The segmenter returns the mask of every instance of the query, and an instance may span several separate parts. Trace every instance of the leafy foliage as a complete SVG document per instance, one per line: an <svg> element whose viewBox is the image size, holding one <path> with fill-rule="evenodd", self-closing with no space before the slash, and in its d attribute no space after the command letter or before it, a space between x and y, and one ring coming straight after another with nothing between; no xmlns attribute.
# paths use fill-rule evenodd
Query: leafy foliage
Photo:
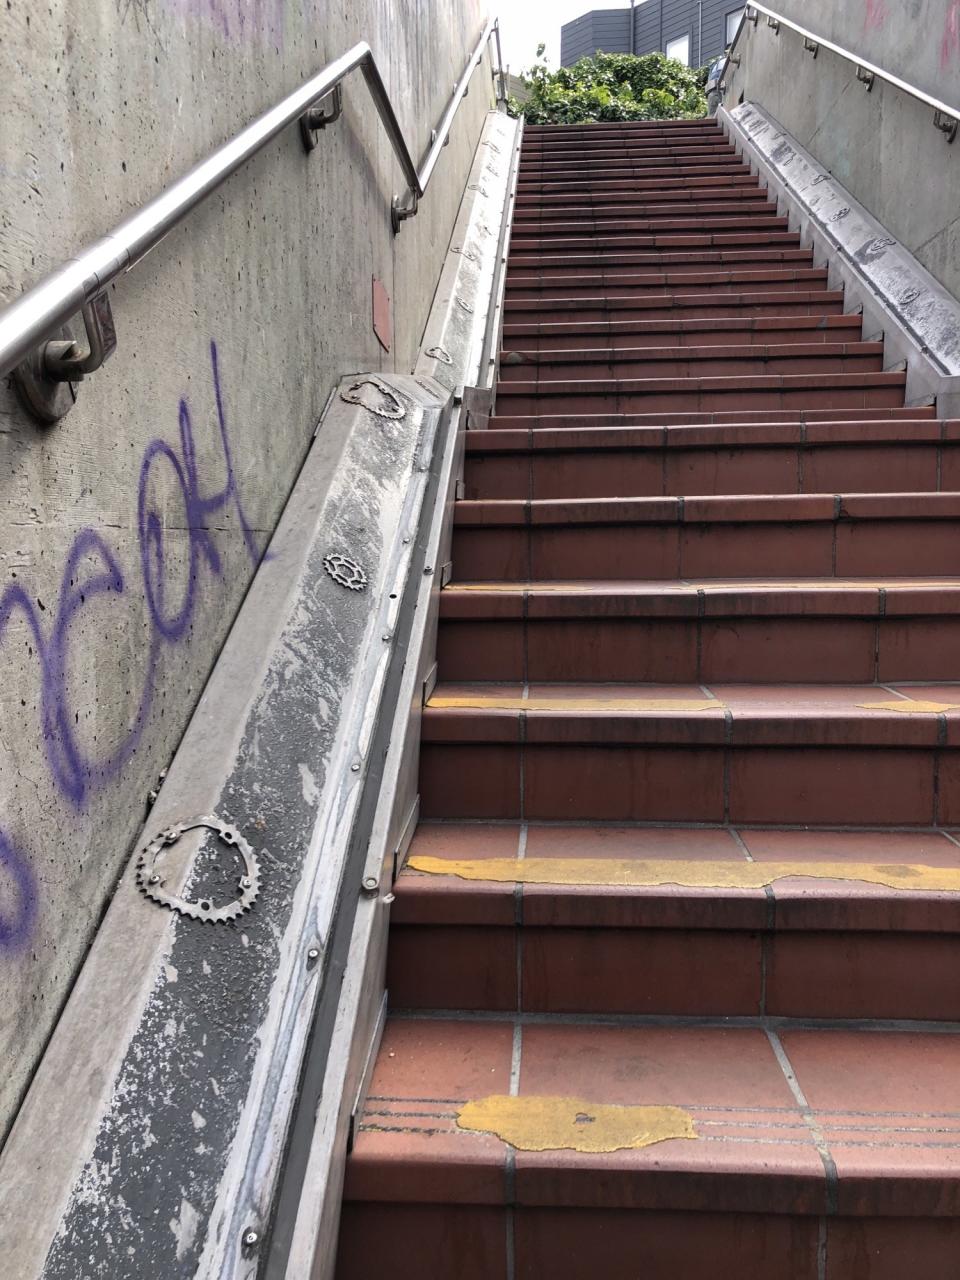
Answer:
<svg viewBox="0 0 960 1280"><path fill-rule="evenodd" d="M530 124L571 124L595 121L626 121L660 119L693 119L705 116L707 110L702 73L657 53L640 56L598 53L592 57L583 58L571 67L551 71L544 62L537 62L524 78L529 97L523 104L511 99L510 108L513 115L523 114ZM537 55L544 53L542 44Z"/></svg>

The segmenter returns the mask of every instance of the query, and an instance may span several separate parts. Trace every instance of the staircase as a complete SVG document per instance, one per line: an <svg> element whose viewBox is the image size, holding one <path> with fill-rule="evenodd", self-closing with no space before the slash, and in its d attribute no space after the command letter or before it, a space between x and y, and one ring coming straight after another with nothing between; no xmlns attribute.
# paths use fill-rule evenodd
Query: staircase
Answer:
<svg viewBox="0 0 960 1280"><path fill-rule="evenodd" d="M423 714L422 819L396 890L387 970L391 1012L348 1162L337 1280L729 1280L955 1280L960 1273L960 841L960 424L905 405L905 372L884 370L882 343L863 329L714 121L526 129L511 247L497 417L467 436L466 495L456 508L452 581L442 593L438 683Z"/></svg>

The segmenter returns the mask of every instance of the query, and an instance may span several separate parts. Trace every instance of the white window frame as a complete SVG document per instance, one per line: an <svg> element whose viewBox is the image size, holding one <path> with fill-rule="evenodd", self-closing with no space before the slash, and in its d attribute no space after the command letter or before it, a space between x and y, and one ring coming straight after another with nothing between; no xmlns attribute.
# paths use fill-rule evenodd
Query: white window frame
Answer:
<svg viewBox="0 0 960 1280"><path fill-rule="evenodd" d="M675 58L688 67L690 66L691 41L689 33L666 42L665 56L669 58ZM680 57L674 52L670 52L681 45L685 50L684 56Z"/></svg>
<svg viewBox="0 0 960 1280"><path fill-rule="evenodd" d="M744 12L745 6L728 12L725 17L725 39L724 46L728 47L732 44Z"/></svg>

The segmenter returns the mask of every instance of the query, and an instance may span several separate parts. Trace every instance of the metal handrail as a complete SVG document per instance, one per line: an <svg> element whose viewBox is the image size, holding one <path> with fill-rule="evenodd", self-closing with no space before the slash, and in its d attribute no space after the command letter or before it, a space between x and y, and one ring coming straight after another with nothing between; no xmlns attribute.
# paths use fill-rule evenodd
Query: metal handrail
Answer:
<svg viewBox="0 0 960 1280"><path fill-rule="evenodd" d="M70 318L83 311L92 345L88 308L116 278L133 267L210 194L284 129L333 92L350 73L360 68L408 186L406 198L393 200L394 229L416 214L471 79L491 37L496 38L499 82L498 101L505 101L498 21L492 17L486 24L435 132L424 160L416 167L370 46L361 41L278 103L97 241L41 280L0 313L0 378L9 375Z"/></svg>
<svg viewBox="0 0 960 1280"><path fill-rule="evenodd" d="M935 113L935 124L953 141L960 125L960 109L939 100L857 54L815 33L763 4L751 3L745 7L744 15L731 48L728 52L719 77L721 85L730 63L732 51L748 21L756 25L760 13L766 14L769 25L779 24L789 28L802 36L809 51L815 54L820 48L827 49L855 65L864 75L860 77L869 89L875 79L880 79L930 107Z"/></svg>

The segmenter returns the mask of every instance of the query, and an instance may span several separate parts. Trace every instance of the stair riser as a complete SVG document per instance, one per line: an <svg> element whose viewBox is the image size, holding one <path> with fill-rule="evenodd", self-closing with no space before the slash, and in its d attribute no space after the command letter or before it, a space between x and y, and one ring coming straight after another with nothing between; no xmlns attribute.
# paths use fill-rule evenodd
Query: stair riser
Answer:
<svg viewBox="0 0 960 1280"><path fill-rule="evenodd" d="M424 742L421 753L421 817L428 819L525 819L533 821L737 823L741 824L884 825L903 827L957 826L960 822L960 753L946 750L803 746L794 748L583 744L579 745Z"/></svg>
<svg viewBox="0 0 960 1280"><path fill-rule="evenodd" d="M662 618L457 621L441 619L438 640L439 676L443 681L473 681L573 683L584 681L663 684L776 683L844 684L913 681L960 681L960 618L871 618L827 615L820 617L670 617Z"/></svg>
<svg viewBox="0 0 960 1280"><path fill-rule="evenodd" d="M762 187L756 178L750 179L744 174L736 174L737 180L718 183L716 191L711 191L709 179L693 183L677 178L671 187L663 182L651 182L648 187L640 187L636 180L645 173L642 165L582 165L575 169L541 169L535 174L526 174L526 187L517 188L528 196L531 187L548 187L555 182L569 182L574 178L581 183L590 178L597 182L617 182L622 187L623 195L630 191L637 205L692 204L706 200L757 200L761 196L767 198L767 187Z"/></svg>
<svg viewBox="0 0 960 1280"><path fill-rule="evenodd" d="M503 351L575 351L592 350L615 351L664 346L713 346L773 343L845 343L862 340L862 323L859 317L843 317L840 303L812 307L806 303L809 316L788 317L783 325L750 327L746 317L721 317L718 323L692 327L690 322L669 322L660 326L654 321L599 324L592 328L587 324L571 332L555 332L556 329L573 329L570 325L549 325L539 332L516 332L514 326L507 326L503 336ZM827 324L828 317L843 323Z"/></svg>
<svg viewBox="0 0 960 1280"><path fill-rule="evenodd" d="M592 380L609 380L631 378L725 377L743 374L749 376L768 374L830 374L881 373L884 364L882 355L835 355L827 348L819 356L744 356L723 358L719 355L684 358L647 359L545 364L503 362L500 368L500 382L512 384L537 382L542 390L548 391L550 382L579 379Z"/></svg>
<svg viewBox="0 0 960 1280"><path fill-rule="evenodd" d="M604 270L615 270L620 263L628 265L651 254L668 253L758 251L766 248L779 249L800 249L799 236L792 233L774 232L757 236L741 235L699 236L695 234L652 239L644 249L613 255L607 253L568 255L544 253L514 254L510 259L509 273L522 274L560 267L588 268L592 265Z"/></svg>
<svg viewBox="0 0 960 1280"><path fill-rule="evenodd" d="M743 410L818 409L874 409L895 407L903 404L903 388L897 385L860 388L805 387L752 389L742 386L725 389L697 389L695 385L686 390L611 393L589 392L551 393L543 389L533 395L527 391L510 394L520 384L506 383L498 403L503 413L516 415L637 413L642 414Z"/></svg>
<svg viewBox="0 0 960 1280"><path fill-rule="evenodd" d="M537 928L525 923L522 928L470 926L392 926L386 982L394 1009L514 1012L545 1014L835 1018L866 1017L954 1021L960 1019L960 935L852 932L770 932L689 928Z"/></svg>
<svg viewBox="0 0 960 1280"><path fill-rule="evenodd" d="M506 296L509 301L542 301L575 299L594 300L600 298L629 300L649 297L741 293L747 288L752 292L809 291L822 277L814 270L788 267L746 268L705 273L701 270L638 273L637 283L605 283L579 277L568 277L536 286L522 285L518 279L507 283Z"/></svg>
<svg viewBox="0 0 960 1280"><path fill-rule="evenodd" d="M337 1280L367 1280L376 1275L389 1275L392 1280L524 1280L638 1280L744 1280L902 1280L914 1259L923 1259L923 1280L956 1280L956 1259L960 1254L960 1220L918 1218L831 1218L735 1212L672 1212L637 1209L501 1207L484 1205L347 1203L344 1209ZM871 1270L864 1269L862 1259L872 1259Z"/></svg>
<svg viewBox="0 0 960 1280"><path fill-rule="evenodd" d="M553 252L574 248L579 252L596 252L613 248L642 249L649 246L651 236L703 234L751 234L772 231L789 231L788 219L764 213L746 214L736 211L727 211L725 215L717 214L699 218L655 216L640 220L630 220L635 233L605 231L602 235L590 236L575 233L557 236L534 235L529 226L525 226L511 240L513 252L525 253L542 251Z"/></svg>
<svg viewBox="0 0 960 1280"><path fill-rule="evenodd" d="M735 156L736 152L728 142L718 142L712 138L690 139L673 146L635 146L630 148L630 156L640 160L677 160L683 163L687 160L698 160L705 156ZM525 156L521 159L520 180L529 179L544 163L557 164L557 155L537 156L535 160L527 160ZM591 152L585 151L580 155L562 156L559 166L563 172L575 174L580 172L581 162L587 159Z"/></svg>
<svg viewBox="0 0 960 1280"><path fill-rule="evenodd" d="M572 261L570 255L522 255L514 260L507 274L508 281L518 279L588 276L634 271L637 267L652 263L701 264L700 271L708 269L704 264L720 261L746 262L791 261L813 265L812 252L798 245L779 243L748 244L742 246L706 245L698 249L678 247L658 247L625 255L579 255Z"/></svg>
<svg viewBox="0 0 960 1280"><path fill-rule="evenodd" d="M495 582L722 578L741 577L864 577L960 575L960 537L951 521L864 520L855 522L764 523L744 524L589 526L514 528L457 528L452 546L456 580Z"/></svg>
<svg viewBox="0 0 960 1280"><path fill-rule="evenodd" d="M694 252L678 250L666 250L634 255L629 263L621 267L616 262L582 265L569 263L552 266L517 267L507 278L507 294L512 297L518 287L538 286L542 295L556 288L569 297L568 283L580 281L599 292L605 292L633 274L668 272L672 275L729 269L750 269L786 266L814 267L811 251L798 248L768 248L728 250L719 249Z"/></svg>
<svg viewBox="0 0 960 1280"><path fill-rule="evenodd" d="M640 219L668 218L689 220L689 224L696 230L702 230L713 221L734 218L777 218L777 206L766 197L752 191L738 200L728 200L722 197L715 201L704 196L701 200L678 201L666 200L652 201L640 215ZM517 225L510 244L514 251L533 233L528 222ZM562 219L549 219L555 222Z"/></svg>
<svg viewBox="0 0 960 1280"><path fill-rule="evenodd" d="M864 445L843 446L683 450L585 451L564 453L544 450L518 454L468 454L465 475L465 498L525 500L607 498L629 494L636 497L865 492L946 492L960 487L960 446L927 444Z"/></svg>
<svg viewBox="0 0 960 1280"><path fill-rule="evenodd" d="M738 169L731 171L718 164L714 173L701 173L695 178L650 178L648 170L640 169L641 177L631 178L630 189L636 204L648 204L652 199L663 205L664 195L670 200L677 196L684 200L695 200L705 191L723 191L728 188L748 188L752 191L759 191L760 184L747 169L743 173ZM535 205L528 201L522 207L526 216L540 216ZM604 171L595 168L588 171L600 174ZM592 202L586 207L594 207Z"/></svg>
<svg viewBox="0 0 960 1280"><path fill-rule="evenodd" d="M606 200L581 202L574 198L545 210L541 202L537 205L518 205L515 214L515 229L520 232L529 222L539 223L577 218L590 219L624 218L632 216L644 217L649 207L728 204L735 207L744 203L771 207L766 193L754 186L725 186L715 189L705 186L685 193L678 191L651 190L646 198L631 188L624 193L624 200L615 202L608 207Z"/></svg>
<svg viewBox="0 0 960 1280"><path fill-rule="evenodd" d="M648 210L633 214L616 211L607 217L585 216L567 220L560 216L520 223L515 229L512 243L515 250L520 250L534 238L542 245L548 245L557 238L596 236L602 237L644 230L657 223L669 223L678 230L689 227L701 232L713 226L720 230L732 224L750 227L753 217L765 225L777 217L775 208L764 200L724 203L712 202L709 208L700 209L695 205L651 205Z"/></svg>

